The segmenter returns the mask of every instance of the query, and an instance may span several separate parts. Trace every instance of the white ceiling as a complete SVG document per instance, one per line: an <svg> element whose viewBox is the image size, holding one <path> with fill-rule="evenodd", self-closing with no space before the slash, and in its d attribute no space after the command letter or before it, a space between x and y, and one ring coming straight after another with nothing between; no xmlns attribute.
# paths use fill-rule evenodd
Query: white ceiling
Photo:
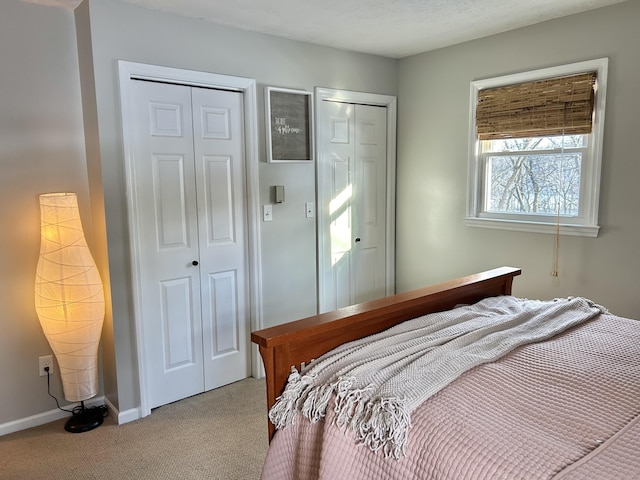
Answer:
<svg viewBox="0 0 640 480"><path fill-rule="evenodd" d="M185 16L199 18L211 22L315 44L397 58L435 49L600 7L620 3L626 0L178 0L121 0L142 7ZM82 0L24 0L29 2L74 8Z"/></svg>

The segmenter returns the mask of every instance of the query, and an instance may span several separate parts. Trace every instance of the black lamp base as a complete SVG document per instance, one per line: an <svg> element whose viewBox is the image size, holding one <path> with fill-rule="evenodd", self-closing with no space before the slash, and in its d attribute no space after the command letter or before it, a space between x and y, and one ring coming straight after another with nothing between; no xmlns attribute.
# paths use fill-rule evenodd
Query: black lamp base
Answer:
<svg viewBox="0 0 640 480"><path fill-rule="evenodd" d="M88 431L100 426L103 422L105 409L102 407L84 408L84 404L81 409L75 411L65 424L64 429L69 432L74 433L80 433Z"/></svg>

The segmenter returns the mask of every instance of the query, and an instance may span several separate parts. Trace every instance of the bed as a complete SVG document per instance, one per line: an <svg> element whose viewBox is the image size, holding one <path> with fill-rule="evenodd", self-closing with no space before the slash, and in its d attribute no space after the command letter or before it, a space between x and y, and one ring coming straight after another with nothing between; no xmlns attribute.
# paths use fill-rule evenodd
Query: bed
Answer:
<svg viewBox="0 0 640 480"><path fill-rule="evenodd" d="M390 455L386 448L373 448L340 422L340 395L332 394L318 419L311 421L293 414L293 422L277 431L273 422L267 421L270 446L263 470L262 479L386 479L409 478L458 479L636 479L640 476L640 322L618 317L585 299L559 299L568 302L580 301L593 313L576 323L567 323L562 330L514 347L494 360L472 364L411 411L401 454ZM519 268L504 267L303 319L252 333L252 341L258 345L266 373L268 409L273 413L287 396L294 374L310 371L313 359L322 359L353 344L361 345L422 318L469 314L478 305L512 302L530 301L511 296L514 277L522 274Z"/></svg>

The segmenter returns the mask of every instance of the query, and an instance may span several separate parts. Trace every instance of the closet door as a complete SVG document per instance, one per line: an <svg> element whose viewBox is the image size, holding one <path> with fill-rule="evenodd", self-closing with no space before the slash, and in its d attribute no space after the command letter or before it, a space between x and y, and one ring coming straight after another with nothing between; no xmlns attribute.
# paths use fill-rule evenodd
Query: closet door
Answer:
<svg viewBox="0 0 640 480"><path fill-rule="evenodd" d="M321 292L320 299L320 311L324 312L384 296L386 285L386 154L387 142L386 108L382 107L325 100L319 113L319 140L323 154L319 159L319 172L322 188L319 193L320 209L320 222L324 222L320 248L324 249L320 271Z"/></svg>
<svg viewBox="0 0 640 480"><path fill-rule="evenodd" d="M138 266L142 311L136 312L142 323L147 396L150 408L169 403L248 376L248 316L246 312L246 254L237 251L245 249L244 203L236 201L238 196L244 197L244 186L242 147L231 149L221 146L225 141L242 145L241 94L162 83L133 80L134 149L133 169L137 223ZM231 97L233 105L226 104L225 93Z"/></svg>

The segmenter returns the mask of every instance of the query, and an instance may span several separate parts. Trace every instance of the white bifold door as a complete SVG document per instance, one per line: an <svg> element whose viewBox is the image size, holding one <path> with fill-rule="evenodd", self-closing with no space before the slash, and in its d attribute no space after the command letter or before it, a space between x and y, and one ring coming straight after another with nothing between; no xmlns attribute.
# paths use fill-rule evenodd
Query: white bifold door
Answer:
<svg viewBox="0 0 640 480"><path fill-rule="evenodd" d="M323 312L386 296L387 221L387 111L385 107L324 100L319 107L318 133L320 150L319 165L320 184L319 199L322 238L320 244L322 251L320 266L320 311Z"/></svg>
<svg viewBox="0 0 640 480"><path fill-rule="evenodd" d="M153 408L245 378L250 375L249 325L245 188L244 180L243 95L238 92L138 80L132 80L133 182L135 192L136 228L138 251L139 290L143 339L148 407Z"/></svg>

